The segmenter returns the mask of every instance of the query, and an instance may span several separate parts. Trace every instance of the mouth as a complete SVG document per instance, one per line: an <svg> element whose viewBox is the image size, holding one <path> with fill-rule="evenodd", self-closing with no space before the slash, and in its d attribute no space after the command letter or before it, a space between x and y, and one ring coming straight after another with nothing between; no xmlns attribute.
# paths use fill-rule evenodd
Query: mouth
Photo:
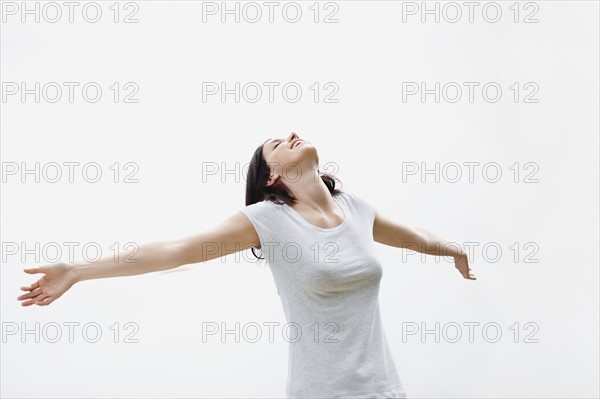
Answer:
<svg viewBox="0 0 600 399"><path fill-rule="evenodd" d="M298 139L297 139L293 142L292 143L290 148L294 148L303 143L304 143L304 140Z"/></svg>

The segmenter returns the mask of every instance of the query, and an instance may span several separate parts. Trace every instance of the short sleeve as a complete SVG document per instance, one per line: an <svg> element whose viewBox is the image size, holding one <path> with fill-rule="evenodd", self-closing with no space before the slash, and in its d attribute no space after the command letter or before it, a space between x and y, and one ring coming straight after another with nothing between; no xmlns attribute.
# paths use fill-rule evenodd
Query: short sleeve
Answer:
<svg viewBox="0 0 600 399"><path fill-rule="evenodd" d="M371 226L374 224L375 214L375 210L373 206L369 202L365 200L360 196L353 193L346 193L350 196L351 200L355 205L360 213L364 215L368 216Z"/></svg>
<svg viewBox="0 0 600 399"><path fill-rule="evenodd" d="M240 210L250 221L254 227L259 237L261 244L261 248L263 248L264 243L273 241L272 225L273 221L274 204L269 201L261 201L242 208Z"/></svg>

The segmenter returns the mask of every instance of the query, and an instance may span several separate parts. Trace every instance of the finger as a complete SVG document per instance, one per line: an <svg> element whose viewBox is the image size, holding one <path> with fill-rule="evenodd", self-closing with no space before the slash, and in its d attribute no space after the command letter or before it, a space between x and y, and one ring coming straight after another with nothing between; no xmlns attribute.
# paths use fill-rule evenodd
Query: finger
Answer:
<svg viewBox="0 0 600 399"><path fill-rule="evenodd" d="M30 292L35 288L32 288L30 285L30 287L21 287L22 292L23 291Z"/></svg>
<svg viewBox="0 0 600 399"><path fill-rule="evenodd" d="M36 302L34 304L39 306L40 302L41 302L48 298L50 296L46 294L43 294L38 297L40 298L36 298Z"/></svg>
<svg viewBox="0 0 600 399"><path fill-rule="evenodd" d="M29 300L22 303L22 306L29 306L35 303L39 300L44 299L46 296L46 294L42 293L41 294L34 298Z"/></svg>
<svg viewBox="0 0 600 399"><path fill-rule="evenodd" d="M27 294L24 294L20 296L16 299L21 300L32 298L38 296L41 292L41 288L39 288Z"/></svg>
<svg viewBox="0 0 600 399"><path fill-rule="evenodd" d="M37 302L36 305L41 306L46 306L50 304L53 300L54 299L50 296L49 296L42 300Z"/></svg>
<svg viewBox="0 0 600 399"><path fill-rule="evenodd" d="M21 287L22 290L26 291L30 291L34 289L39 287L39 281L32 284L33 285Z"/></svg>
<svg viewBox="0 0 600 399"><path fill-rule="evenodd" d="M42 306L39 304L44 302L43 301L47 299L50 296L44 296L42 297L34 303L36 304L34 305Z"/></svg>
<svg viewBox="0 0 600 399"><path fill-rule="evenodd" d="M470 272L467 272L463 274L463 277L466 279L475 279L475 278L474 274Z"/></svg>
<svg viewBox="0 0 600 399"><path fill-rule="evenodd" d="M40 269L36 267L32 268L23 269L25 273L32 274L39 273L40 271Z"/></svg>

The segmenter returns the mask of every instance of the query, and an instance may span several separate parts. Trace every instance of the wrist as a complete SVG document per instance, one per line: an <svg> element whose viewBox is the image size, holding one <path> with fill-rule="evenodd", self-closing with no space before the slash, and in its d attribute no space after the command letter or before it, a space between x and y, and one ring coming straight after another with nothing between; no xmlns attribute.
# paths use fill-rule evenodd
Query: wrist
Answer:
<svg viewBox="0 0 600 399"><path fill-rule="evenodd" d="M467 257L467 251L461 246L459 250L458 249L458 253L454 255L454 257L455 259Z"/></svg>
<svg viewBox="0 0 600 399"><path fill-rule="evenodd" d="M70 264L72 265L68 265L68 272L67 272L73 284L77 283L83 280L81 274L81 266L77 264Z"/></svg>

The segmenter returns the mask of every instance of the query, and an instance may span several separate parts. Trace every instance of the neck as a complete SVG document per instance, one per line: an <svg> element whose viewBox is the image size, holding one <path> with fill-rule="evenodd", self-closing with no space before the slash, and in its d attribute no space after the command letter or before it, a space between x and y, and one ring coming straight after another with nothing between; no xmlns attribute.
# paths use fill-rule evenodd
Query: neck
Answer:
<svg viewBox="0 0 600 399"><path fill-rule="evenodd" d="M318 164L308 169L303 168L300 178L287 184L288 188L296 200L292 207L318 211L329 211L335 207L332 197L329 190L321 178L318 171Z"/></svg>

